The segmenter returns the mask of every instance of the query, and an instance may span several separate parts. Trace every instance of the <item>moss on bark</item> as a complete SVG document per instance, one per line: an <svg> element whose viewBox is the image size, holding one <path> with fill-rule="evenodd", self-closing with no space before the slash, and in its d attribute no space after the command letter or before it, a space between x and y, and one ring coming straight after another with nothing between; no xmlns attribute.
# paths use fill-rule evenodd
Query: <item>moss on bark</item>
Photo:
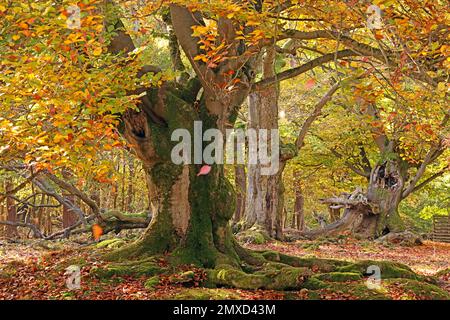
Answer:
<svg viewBox="0 0 450 320"><path fill-rule="evenodd" d="M383 261L365 260L366 261L361 261L351 264L337 268L338 272L349 272L358 273L364 275L368 275L367 272L369 266L376 266L380 268L381 275L382 279L395 278L406 278L410 279L423 280L424 278L420 276L413 271L407 266L403 264L394 262L387 261Z"/></svg>
<svg viewBox="0 0 450 320"><path fill-rule="evenodd" d="M362 275L358 273L348 272L331 272L329 273L319 274L315 276L314 277L322 281L338 282L355 281L360 280L362 279Z"/></svg>
<svg viewBox="0 0 450 320"><path fill-rule="evenodd" d="M286 266L279 268L273 268L270 265L268 268L264 268L252 274L246 273L240 270L233 268L228 265L221 265L212 270L208 270L207 276L208 278L206 285L212 287L218 286L235 287L245 289L250 289L254 290L259 289L280 290L299 289L308 277L312 274L311 271L306 268L297 268Z"/></svg>
<svg viewBox="0 0 450 320"><path fill-rule="evenodd" d="M100 278L109 278L115 276L124 276L128 275L137 276L144 276L142 275L152 276L164 273L169 269L159 266L155 258L152 257L147 259L135 261L131 261L120 263L112 263L105 267L95 268L91 269L91 273Z"/></svg>

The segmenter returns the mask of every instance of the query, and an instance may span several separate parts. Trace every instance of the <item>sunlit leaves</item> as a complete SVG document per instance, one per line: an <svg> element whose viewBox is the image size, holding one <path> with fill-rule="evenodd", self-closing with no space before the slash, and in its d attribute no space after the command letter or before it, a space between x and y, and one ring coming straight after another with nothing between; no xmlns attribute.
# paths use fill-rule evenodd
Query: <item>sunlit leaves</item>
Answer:
<svg viewBox="0 0 450 320"><path fill-rule="evenodd" d="M105 169L97 167L99 151L104 147L121 147L117 130L118 118L126 108L134 107L137 96L127 94L145 81L149 85L149 79L136 80L136 74L141 65L137 52L128 57L117 57L107 53L107 46L111 33L104 32L104 17L101 13L101 1L93 0L86 0L78 3L81 13L81 21L80 28L68 28L67 21L68 15L67 8L73 2L63 1L57 6L51 1L34 2L29 6L19 1L2 1L1 13L5 19L0 19L0 28L2 36L0 40L1 71L0 80L0 143L10 147L0 155L6 161L10 159L22 159L26 164L45 168L70 167L77 170L91 170L98 171L100 176L107 176Z"/></svg>

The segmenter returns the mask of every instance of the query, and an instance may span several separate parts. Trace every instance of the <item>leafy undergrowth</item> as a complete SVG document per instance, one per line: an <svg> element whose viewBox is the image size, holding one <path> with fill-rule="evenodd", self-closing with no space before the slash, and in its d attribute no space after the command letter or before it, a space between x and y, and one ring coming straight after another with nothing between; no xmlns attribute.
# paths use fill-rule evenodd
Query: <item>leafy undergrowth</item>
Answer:
<svg viewBox="0 0 450 320"><path fill-rule="evenodd" d="M209 289L199 287L199 282L194 283L191 288L186 288L181 284L173 283L173 275L162 276L152 288L145 287L151 276L125 276L97 277L93 271L106 266L108 264L100 259L105 250L88 247L81 247L75 244L59 245L63 249L56 250L48 249L38 246L28 244L11 244L4 242L0 242L0 299L28 299L45 300L50 299L125 300L152 299L283 299L283 294L274 291L262 290ZM67 277L66 268L72 265L80 266L81 281L79 290L68 290L66 283ZM196 276L201 277L200 271L194 268L186 266L182 271L188 268L196 271Z"/></svg>
<svg viewBox="0 0 450 320"><path fill-rule="evenodd" d="M0 299L139 299L266 299L270 300L291 299L336 299L343 300L366 299L444 299L449 296L444 290L450 291L450 245L427 242L424 246L414 247L385 247L372 243L360 242L348 239L341 239L337 244L329 241L286 243L273 242L263 245L248 245L255 249L271 249L298 256L313 255L319 257L359 260L368 259L387 259L407 264L420 274L432 275L441 270L437 275L441 289L418 281L407 279L395 279L383 280L381 288L370 291L365 284L364 279L341 282L326 282L326 287L284 292L265 290L247 290L220 288L212 289L200 287L204 276L204 271L189 266L185 266L176 271L177 275L190 273L192 281L187 285L173 274L154 277L144 275L100 277L94 271L106 266L106 262L101 260L101 254L108 249L95 246L83 247L70 242L46 243L29 242L24 244L13 244L0 241ZM66 285L66 268L74 264L81 268L81 288L77 290L69 290ZM166 266L166 261L162 258L156 262L162 267Z"/></svg>

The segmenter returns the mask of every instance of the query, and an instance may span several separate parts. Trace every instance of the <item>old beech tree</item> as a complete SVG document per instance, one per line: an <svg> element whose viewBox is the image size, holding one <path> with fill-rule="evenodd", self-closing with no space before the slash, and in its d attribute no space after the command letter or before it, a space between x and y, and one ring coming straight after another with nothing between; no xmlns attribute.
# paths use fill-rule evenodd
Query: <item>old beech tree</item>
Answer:
<svg viewBox="0 0 450 320"><path fill-rule="evenodd" d="M113 73L122 68L129 73L128 57L140 52L131 35L130 20L115 1L92 1L93 5L83 9L104 15L105 38L98 39L100 48L90 49L90 41L77 53L81 56L91 54L93 58L105 54L113 68L107 70L114 81L114 89L118 95L138 97L137 108L115 109L119 104L107 105L93 120L120 113L120 123L117 127L145 167L152 203L153 219L139 240L110 254L111 259L126 260L168 253L172 263L191 263L211 269L209 277L214 283L247 288L269 288L280 289L301 287L310 272L309 267L315 265L325 273L337 268L360 269L345 262L294 258L272 252L256 253L242 248L234 239L229 223L234 213L235 193L225 176L223 165L213 165L209 175L197 176L201 165L177 165L171 161L171 151L176 142L170 141L174 129L185 128L193 132L194 121L202 121L203 129L216 128L222 132L233 127L240 107L249 96L255 112L262 122L256 127L269 129L276 128L277 88L280 82L329 63L337 64L340 60L351 57L361 64L372 64L375 68L350 77L357 78L369 72L400 72L432 90L445 80L442 57L447 50L438 42L439 50L427 51L429 36L442 39L444 4L435 4L430 17L418 19L422 24L413 24L404 20L418 17L403 11L415 6L412 1L402 1L403 6L386 7L386 15L398 18L393 22L404 38L414 36L423 48L408 48L402 38L383 42L383 33L366 28L365 4L348 4L344 1L266 1L262 0L201 2L179 0L147 2L140 10L142 20L148 14L160 14L168 27L173 67L180 75L174 79L163 79L145 87L137 85L120 88L121 75ZM401 162L383 160L370 172L371 182L367 195L371 210L369 219L376 220L377 230L383 230L389 224L402 194L410 192L417 181L403 189L405 169ZM281 232L274 224L282 205L276 203L280 194L279 176L275 176L258 185L262 205L259 221L275 236ZM299 41L302 47L311 47L315 53L303 64L294 68L276 72L273 61L275 52L283 52L283 43L292 39ZM137 73L138 80L164 73L159 66L145 64ZM87 95L82 89L79 110L87 110L95 104L96 91ZM35 11L36 18L13 27L24 37L24 31L47 11L41 7ZM343 77L338 77L330 82L330 92L316 106L322 108L336 90ZM58 50L68 52L67 64L80 65L70 54L79 39ZM103 76L85 78L87 84L91 79L106 92L103 97L114 97L114 92L101 87ZM387 151L395 146L382 136L378 136L380 147ZM310 124L306 123L293 150L299 149ZM418 172L425 170L428 161L434 159L437 151L431 151ZM40 100L38 93L32 93L26 98ZM263 59L263 76L259 76L260 59ZM84 66L87 71L95 65L93 60ZM424 26L423 21L430 22L437 27ZM284 265L267 264L268 261L280 262ZM394 187L387 179L397 179ZM437 144L433 150L441 150L442 144ZM152 36L144 32L139 39ZM415 15L429 15L426 10ZM49 103L50 113L57 113ZM188 61L189 66L184 66L182 61ZM7 68L18 68L14 63ZM44 38L46 30L40 30ZM10 56L9 61L17 58Z"/></svg>

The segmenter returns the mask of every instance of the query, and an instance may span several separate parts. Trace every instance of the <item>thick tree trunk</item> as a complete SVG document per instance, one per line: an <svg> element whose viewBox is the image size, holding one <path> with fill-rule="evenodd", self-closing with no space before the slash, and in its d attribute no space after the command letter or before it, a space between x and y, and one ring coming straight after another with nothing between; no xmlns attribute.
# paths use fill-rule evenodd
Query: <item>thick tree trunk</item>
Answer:
<svg viewBox="0 0 450 320"><path fill-rule="evenodd" d="M372 208L372 212L377 216L375 225L371 225L371 233L377 237L392 232L396 232L403 231L404 226L398 212L398 208L401 201L407 175L407 165L401 161L387 161L376 166L372 171L368 189L367 198Z"/></svg>
<svg viewBox="0 0 450 320"><path fill-rule="evenodd" d="M151 202L152 220L140 240L114 253L111 258L121 259L158 254L169 253L175 263L192 263L203 266L212 267L221 262L236 264L238 260L234 247L234 242L229 222L235 211L235 194L233 188L224 175L223 165L212 164L212 170L206 175L196 176L202 165L198 164L185 165L174 164L171 158L172 149L178 143L171 141L172 130L184 128L188 130L194 138L193 121L202 120L203 130L220 127L219 122L205 111L198 115L193 107L170 92L163 92L166 96L162 97L162 90L154 89L155 95L149 94L153 99L151 104L155 108L164 103L164 123L156 123L149 114L152 110L138 112L131 110L124 115L124 125L122 129L124 136L134 147L135 154L142 160L146 172ZM205 109L204 101L199 108Z"/></svg>
<svg viewBox="0 0 450 320"><path fill-rule="evenodd" d="M147 175L147 181L151 198L152 221L140 240L113 253L110 258L120 259L157 254L168 253L171 260L178 263L192 263L203 266L210 267L223 263L239 266L238 246L234 240L229 222L235 211L235 196L233 188L225 178L222 164L213 164L210 172L206 175L196 176L203 164L175 164L170 157L173 147L179 143L171 141L171 136L175 129L187 129L194 138L194 121L202 121L203 132L209 129L218 129L223 135L226 128L232 127L236 119L238 109L251 89L251 80L249 75L253 73L250 58L244 61L246 72L239 71L238 80L227 71L244 69L236 59L229 59L215 70L194 59L199 54L198 39L192 36L192 27L201 24L202 17L197 12L193 13L181 6L170 4L170 18L174 34L198 76L185 83L164 82L162 86L137 90L131 94L148 93L140 99L139 111L129 110L122 116L123 122L120 130L133 147L135 153L142 162ZM111 53L129 52L134 49L133 41L125 32L118 30L110 45ZM235 40L236 35L229 20L220 19L220 36L225 43L235 42L228 50L230 56L236 57L238 44ZM159 72L157 67L145 66L138 75L148 72ZM117 17L112 17L109 23L119 28L124 26ZM191 148L197 151L199 141L195 141ZM222 83L229 84L227 88L222 87Z"/></svg>

